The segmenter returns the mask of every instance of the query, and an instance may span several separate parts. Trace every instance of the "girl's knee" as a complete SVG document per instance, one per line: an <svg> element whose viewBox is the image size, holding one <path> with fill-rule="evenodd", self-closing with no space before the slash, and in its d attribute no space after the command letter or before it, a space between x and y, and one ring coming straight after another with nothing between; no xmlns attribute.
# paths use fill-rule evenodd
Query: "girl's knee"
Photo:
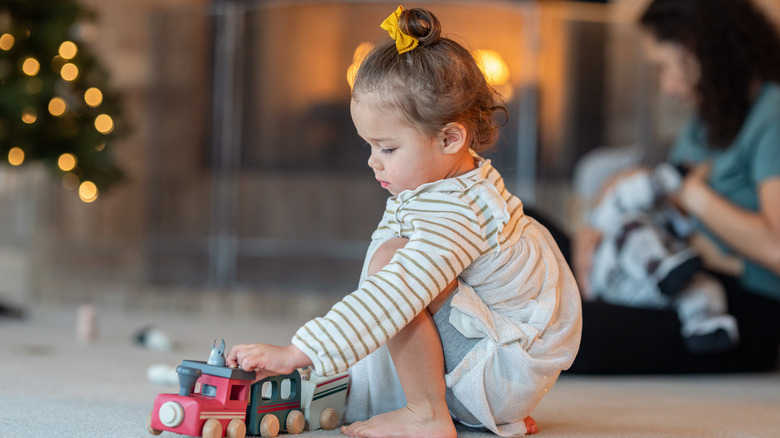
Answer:
<svg viewBox="0 0 780 438"><path fill-rule="evenodd" d="M392 238L383 243L374 253L369 264L367 273L369 276L374 274L381 270L391 261L397 250L401 249L408 243L409 239L396 237L397 238Z"/></svg>

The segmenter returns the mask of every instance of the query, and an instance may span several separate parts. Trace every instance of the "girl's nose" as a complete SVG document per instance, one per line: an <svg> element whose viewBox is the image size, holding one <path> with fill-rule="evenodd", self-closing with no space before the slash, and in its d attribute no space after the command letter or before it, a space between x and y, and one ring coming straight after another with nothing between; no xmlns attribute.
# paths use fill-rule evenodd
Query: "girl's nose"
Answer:
<svg viewBox="0 0 780 438"><path fill-rule="evenodd" d="M372 152L369 157L368 160L368 164L370 168L375 169L379 168L380 164L380 160L376 157L376 154Z"/></svg>

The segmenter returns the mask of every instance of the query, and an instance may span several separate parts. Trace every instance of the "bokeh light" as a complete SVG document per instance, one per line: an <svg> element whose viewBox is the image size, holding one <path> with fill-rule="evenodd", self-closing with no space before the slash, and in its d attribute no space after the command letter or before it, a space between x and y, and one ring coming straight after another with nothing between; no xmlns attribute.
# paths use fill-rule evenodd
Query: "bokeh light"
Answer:
<svg viewBox="0 0 780 438"><path fill-rule="evenodd" d="M76 65L72 63L67 63L61 68L60 74L63 79L67 81L71 81L75 80L78 76L79 71Z"/></svg>
<svg viewBox="0 0 780 438"><path fill-rule="evenodd" d="M97 116L95 120L95 127L100 133L104 134L108 134L113 131L114 126L113 119L109 115L105 114L100 114L102 115Z"/></svg>
<svg viewBox="0 0 780 438"><path fill-rule="evenodd" d="M6 33L1 36L0 37L0 49L5 51L9 51L13 46L15 42L15 38L10 34Z"/></svg>
<svg viewBox="0 0 780 438"><path fill-rule="evenodd" d="M38 60L31 57L27 57L23 63L22 68L23 72L29 76L36 76L40 69L40 64Z"/></svg>
<svg viewBox="0 0 780 438"><path fill-rule="evenodd" d="M76 45L70 41L64 41L60 46L58 52L61 57L65 59L71 59L76 56L78 50Z"/></svg>
<svg viewBox="0 0 780 438"><path fill-rule="evenodd" d="M500 86L508 82L510 74L508 66L501 55L497 51L479 49L474 52L474 56L477 62L479 67L488 83L492 86Z"/></svg>
<svg viewBox="0 0 780 438"><path fill-rule="evenodd" d="M98 106L102 103L103 97L102 92L97 88L93 87L86 90L84 96L85 101L87 105L94 108Z"/></svg>
<svg viewBox="0 0 780 438"><path fill-rule="evenodd" d="M77 161L76 156L70 153L65 153L60 156L58 160L58 167L62 170L66 172L72 170L76 167Z"/></svg>
<svg viewBox="0 0 780 438"><path fill-rule="evenodd" d="M55 116L60 116L64 114L67 108L66 102L60 97L55 97L49 102L48 109L50 113Z"/></svg>
<svg viewBox="0 0 780 438"><path fill-rule="evenodd" d="M11 165L16 166L21 165L24 161L25 157L25 153L20 147L14 147L9 150L8 156L8 161Z"/></svg>
<svg viewBox="0 0 780 438"><path fill-rule="evenodd" d="M31 124L35 123L38 117L37 112L34 108L30 107L27 107L23 110L22 115L22 121L27 124Z"/></svg>
<svg viewBox="0 0 780 438"><path fill-rule="evenodd" d="M93 182L89 181L85 181L80 184L79 189L79 197L83 202L90 203L96 200L98 196L98 190L96 186Z"/></svg>
<svg viewBox="0 0 780 438"><path fill-rule="evenodd" d="M368 42L363 42L358 45L353 54L353 63L349 67L347 71L347 79L350 89L353 88L356 75L358 71L360 66L365 58L368 54L374 47L372 43Z"/></svg>

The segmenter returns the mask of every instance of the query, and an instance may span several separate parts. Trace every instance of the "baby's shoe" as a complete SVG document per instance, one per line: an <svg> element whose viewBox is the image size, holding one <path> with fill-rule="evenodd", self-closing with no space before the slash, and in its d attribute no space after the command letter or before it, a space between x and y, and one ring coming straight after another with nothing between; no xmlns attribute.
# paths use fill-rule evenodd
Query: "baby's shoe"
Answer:
<svg viewBox="0 0 780 438"><path fill-rule="evenodd" d="M721 284L712 276L699 272L694 276L681 294L674 300L674 305L681 323L681 332L686 347L690 352L700 354L716 353L729 350L736 346L739 340L738 327L736 319L728 313L726 293Z"/></svg>
<svg viewBox="0 0 780 438"><path fill-rule="evenodd" d="M681 331L686 349L690 352L696 354L712 354L724 352L733 349L738 344L739 340L737 324L736 320L731 314L723 314L685 322L682 327Z"/></svg>
<svg viewBox="0 0 780 438"><path fill-rule="evenodd" d="M651 275L657 280L659 289L662 294L672 297L678 295L686 286L694 274L702 269L703 263L700 256L691 248L686 248L659 261Z"/></svg>

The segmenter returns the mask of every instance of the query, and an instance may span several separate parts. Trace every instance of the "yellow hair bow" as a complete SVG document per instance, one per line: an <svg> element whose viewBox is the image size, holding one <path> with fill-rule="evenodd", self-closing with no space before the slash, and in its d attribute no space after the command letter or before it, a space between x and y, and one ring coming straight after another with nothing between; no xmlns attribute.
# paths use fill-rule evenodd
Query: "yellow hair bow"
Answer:
<svg viewBox="0 0 780 438"><path fill-rule="evenodd" d="M399 19L402 11L404 10L402 6L399 6L396 11L395 11L383 21L380 27L388 32L391 38L395 40L397 49L400 54L410 51L417 47L419 40L416 38L402 32L399 27Z"/></svg>

